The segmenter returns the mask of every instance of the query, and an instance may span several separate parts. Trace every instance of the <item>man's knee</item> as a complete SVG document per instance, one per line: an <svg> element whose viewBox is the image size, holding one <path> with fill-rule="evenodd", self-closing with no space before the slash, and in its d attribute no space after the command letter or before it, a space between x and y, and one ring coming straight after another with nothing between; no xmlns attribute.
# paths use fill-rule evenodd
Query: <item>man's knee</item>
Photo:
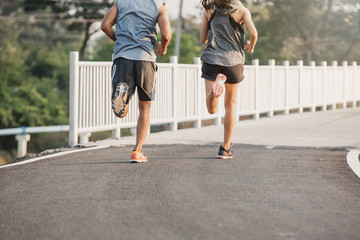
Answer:
<svg viewBox="0 0 360 240"><path fill-rule="evenodd" d="M151 101L139 101L139 111L150 111L151 107Z"/></svg>

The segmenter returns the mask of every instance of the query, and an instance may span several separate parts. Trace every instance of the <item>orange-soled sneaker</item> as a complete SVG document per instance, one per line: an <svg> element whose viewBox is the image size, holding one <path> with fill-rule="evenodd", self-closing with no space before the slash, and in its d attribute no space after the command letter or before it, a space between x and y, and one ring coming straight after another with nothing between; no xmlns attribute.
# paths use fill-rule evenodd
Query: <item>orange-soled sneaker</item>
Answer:
<svg viewBox="0 0 360 240"><path fill-rule="evenodd" d="M216 80L213 85L212 87L212 91L215 98L219 98L222 94L224 92L224 88L225 82L227 78L225 75L220 73L219 75L218 73Z"/></svg>
<svg viewBox="0 0 360 240"><path fill-rule="evenodd" d="M144 156L142 152L137 151L133 150L135 151L132 151L130 160L130 163L142 163L147 162L147 158Z"/></svg>
<svg viewBox="0 0 360 240"><path fill-rule="evenodd" d="M116 91L112 100L112 108L115 115L120 118L123 114L126 108L127 95L128 89L128 85L125 83L121 82L117 85L116 90Z"/></svg>

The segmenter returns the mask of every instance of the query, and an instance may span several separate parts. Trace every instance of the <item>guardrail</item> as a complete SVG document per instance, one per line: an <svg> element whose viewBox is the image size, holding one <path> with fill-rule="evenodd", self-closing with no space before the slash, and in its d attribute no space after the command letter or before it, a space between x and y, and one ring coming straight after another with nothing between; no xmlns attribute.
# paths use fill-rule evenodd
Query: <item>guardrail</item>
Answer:
<svg viewBox="0 0 360 240"><path fill-rule="evenodd" d="M310 111L316 111L318 107L323 111L330 109L336 109L336 104L341 104L344 109L349 103L354 109L360 99L360 69L354 61L350 67L345 61L341 67L334 62L328 67L326 62L322 62L320 66L316 66L314 61L308 66L304 66L302 61L298 61L297 66L290 66L288 61L283 62L283 66L275 66L275 60L269 60L269 66L259 66L259 60L254 60L252 66L246 66L244 71L245 79L240 85L237 103L237 113L238 119L242 116L249 115L258 120L261 114L271 117L276 113L289 114L291 109L301 113L306 109ZM70 57L70 121L69 144L73 146L78 144L79 135L81 144L87 142L91 132L112 130L114 138L120 138L120 128L131 128L136 126L138 111L137 106L138 102L136 94L130 103L128 115L122 119L116 118L111 109L111 62L90 62L78 61L78 52L71 52ZM220 125L225 112L220 108L217 114L211 115L207 112L205 102L205 89L204 82L201 78L201 63L199 58L194 59L194 64L177 64L177 57L171 57L171 63L158 63L159 69L156 75L157 80L155 100L152 105L151 124L159 124L170 123L172 131L176 131L179 122L194 121L194 127L199 128L202 120L215 119L215 124ZM223 106L223 97L219 103Z"/></svg>
<svg viewBox="0 0 360 240"><path fill-rule="evenodd" d="M61 132L65 132L69 131L69 126L58 125L58 126L36 127L24 127L14 128L4 129L0 129L0 136L12 135L16 135L16 139L18 143L17 154L18 158L19 157L26 155L27 151L27 142L29 142L31 137L30 136L31 133L36 133Z"/></svg>
<svg viewBox="0 0 360 240"><path fill-rule="evenodd" d="M261 114L271 117L275 114L289 114L291 110L301 113L305 110L311 111L335 109L339 103L342 108L351 107L356 108L360 101L360 68L355 61L349 67L346 61L340 67L335 61L328 67L326 62L322 62L320 66L316 66L315 62L310 62L310 66L304 66L302 61L298 61L296 66L290 66L288 61L284 61L281 66L276 66L274 60L269 60L269 65L259 67L259 60L254 60L252 65L245 66L244 70L245 80L240 84L237 102L237 119L241 116L251 116L255 119L259 119ZM18 142L18 156L26 155L27 143L30 139L30 133L53 132L69 131L69 142L71 146L87 142L92 132L106 131L111 130L113 138L120 138L120 128L136 128L138 112L137 106L138 102L136 93L130 103L128 115L122 119L116 118L111 109L111 70L112 62L99 62L79 61L78 52L70 52L70 107L69 126L32 127L24 128L4 129L0 130L0 135L15 135ZM201 77L201 63L199 58L194 58L194 64L177 64L177 57L171 57L171 63L158 63L159 69L156 75L157 80L155 101L152 103L151 124L164 124L169 123L172 131L176 131L180 122L194 121L194 128L201 128L202 120L213 119L216 125L220 125L224 114L223 108L220 107L218 113L211 115L207 112L205 101L206 94L204 81ZM220 97L220 106L223 106L223 97Z"/></svg>

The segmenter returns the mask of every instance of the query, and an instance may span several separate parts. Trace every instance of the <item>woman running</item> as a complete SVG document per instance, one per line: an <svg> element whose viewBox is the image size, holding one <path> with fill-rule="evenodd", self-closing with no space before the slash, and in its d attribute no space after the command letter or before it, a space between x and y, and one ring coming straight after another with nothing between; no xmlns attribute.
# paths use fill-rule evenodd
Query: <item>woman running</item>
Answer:
<svg viewBox="0 0 360 240"><path fill-rule="evenodd" d="M239 84L244 78L243 72L245 59L244 49L252 54L256 45L258 34L255 26L252 20L250 11L244 7L240 0L201 0L201 3L204 8L204 13L200 36L201 43L208 43L201 57L203 62L202 69L202 76L205 80L206 92L207 94L206 101L208 112L212 114L216 113L218 109L218 99L225 90L225 107L224 130L224 143L220 148L217 157L223 159L233 158L233 153L231 147L231 141L236 121L236 98ZM245 39L244 24L249 32L249 40L245 47Z"/></svg>

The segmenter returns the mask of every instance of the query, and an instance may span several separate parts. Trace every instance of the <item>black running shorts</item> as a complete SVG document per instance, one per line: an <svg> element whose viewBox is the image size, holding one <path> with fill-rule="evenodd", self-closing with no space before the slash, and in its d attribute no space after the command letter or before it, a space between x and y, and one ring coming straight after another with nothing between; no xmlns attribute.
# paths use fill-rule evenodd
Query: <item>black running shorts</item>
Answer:
<svg viewBox="0 0 360 240"><path fill-rule="evenodd" d="M130 60L123 58L118 58L113 61L112 72L112 100L115 94L117 85L121 82L126 84L128 87L128 96L126 102L127 105L135 92L136 87L137 89L139 101L150 101L154 100L155 90L155 84L156 82L155 77L155 73L157 70L157 66L155 62L144 61Z"/></svg>
<svg viewBox="0 0 360 240"><path fill-rule="evenodd" d="M215 81L218 74L220 73L224 74L227 78L226 83L234 84L239 83L244 79L243 71L244 69L244 65L242 64L237 65L229 67L210 64L203 62L202 69L202 78Z"/></svg>

